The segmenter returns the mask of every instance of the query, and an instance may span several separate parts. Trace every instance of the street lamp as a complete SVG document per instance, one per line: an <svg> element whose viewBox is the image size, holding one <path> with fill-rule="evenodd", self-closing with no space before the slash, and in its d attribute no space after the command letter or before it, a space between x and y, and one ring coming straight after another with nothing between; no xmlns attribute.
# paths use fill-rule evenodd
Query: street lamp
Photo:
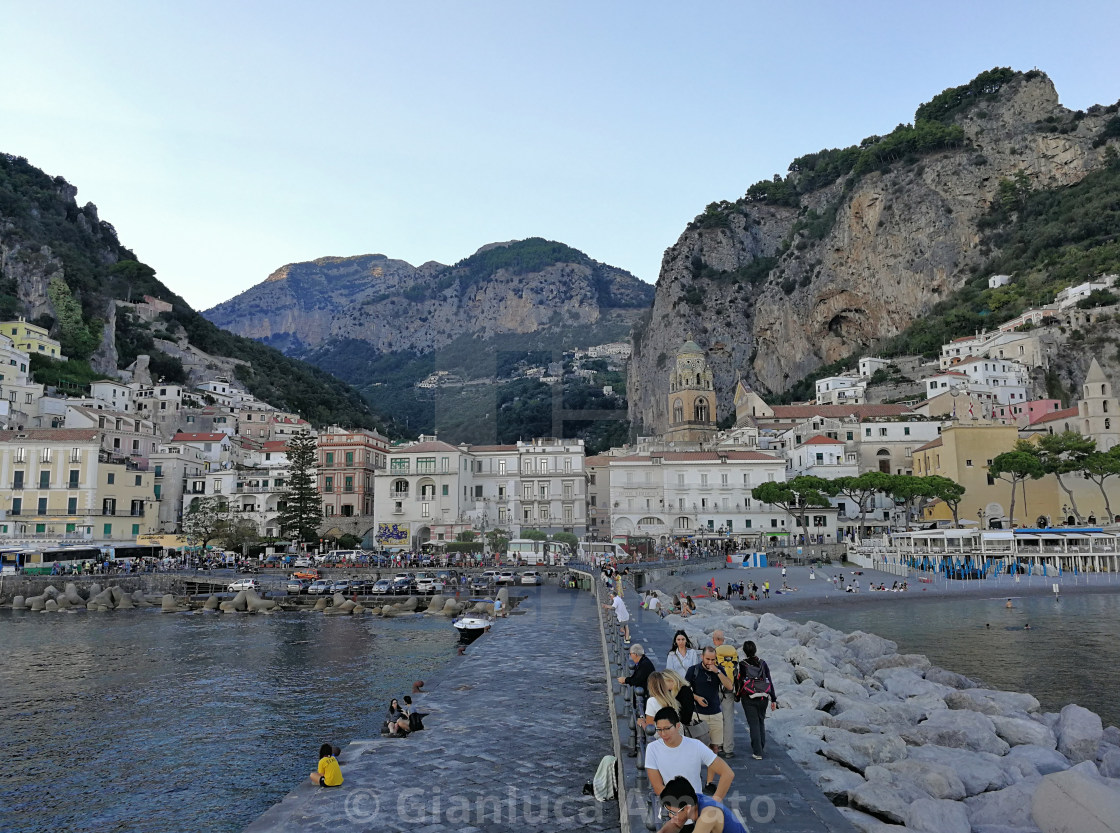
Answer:
<svg viewBox="0 0 1120 833"><path fill-rule="evenodd" d="M984 524L985 512L983 508L980 508L977 513L980 530L984 529Z"/></svg>

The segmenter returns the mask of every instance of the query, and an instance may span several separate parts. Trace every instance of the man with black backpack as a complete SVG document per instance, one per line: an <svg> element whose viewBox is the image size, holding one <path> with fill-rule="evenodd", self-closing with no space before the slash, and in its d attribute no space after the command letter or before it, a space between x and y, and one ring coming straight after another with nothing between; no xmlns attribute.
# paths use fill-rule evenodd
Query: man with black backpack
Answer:
<svg viewBox="0 0 1120 833"><path fill-rule="evenodd" d="M743 643L743 651L744 659L739 662L736 689L749 727L753 759L762 760L765 743L765 722L767 707L773 710L777 708L777 700L769 668L766 663L757 656L757 645L749 640Z"/></svg>

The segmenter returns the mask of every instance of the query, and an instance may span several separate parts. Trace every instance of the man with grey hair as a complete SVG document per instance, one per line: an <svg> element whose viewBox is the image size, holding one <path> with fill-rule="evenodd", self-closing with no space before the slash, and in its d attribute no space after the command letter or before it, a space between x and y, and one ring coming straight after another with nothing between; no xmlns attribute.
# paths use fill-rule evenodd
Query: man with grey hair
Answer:
<svg viewBox="0 0 1120 833"><path fill-rule="evenodd" d="M735 690L720 689L720 707L723 718L723 746L719 753L722 757L729 759L734 758L735 710ZM715 647L717 664L726 677L734 681L738 664L738 653L735 647L726 643L724 633L718 629L712 632L712 640Z"/></svg>
<svg viewBox="0 0 1120 833"><path fill-rule="evenodd" d="M630 685L642 689L643 694L642 703L644 707L644 696L650 674L656 670L651 660L645 654L643 646L637 642L629 647L629 658L634 664L634 671L627 677L619 676L617 679L620 684Z"/></svg>

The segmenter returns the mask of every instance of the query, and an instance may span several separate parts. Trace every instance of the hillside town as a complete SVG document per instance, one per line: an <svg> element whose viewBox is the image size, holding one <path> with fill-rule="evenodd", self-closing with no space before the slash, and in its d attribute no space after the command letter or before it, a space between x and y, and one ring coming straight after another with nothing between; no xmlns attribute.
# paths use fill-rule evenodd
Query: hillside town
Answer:
<svg viewBox="0 0 1120 833"><path fill-rule="evenodd" d="M191 385L103 379L77 397L29 381L28 365L33 352L64 360L60 345L42 328L21 320L0 323L0 352L7 362L0 395L0 544L8 548L184 546L184 518L207 501L217 502L235 521L245 543L290 546L280 522L289 483L288 441L298 433L316 437L315 483L322 502L321 546L346 537L370 548L414 549L495 531L517 538L529 531L570 533L585 541L643 542L651 551L693 546L762 547L849 542L914 524L961 523L992 527L1106 522L1111 516L1111 480L1049 474L1014 484L1022 494L1014 519L1010 483L989 471L993 459L1016 448L1016 441L1074 432L1105 452L1120 443L1120 403L1096 360L1091 364L1078 401L1065 408L1058 398L1032 398L1030 376L1049 356L1048 327L1086 325L1100 309L1079 309L1076 301L1113 285L1115 277L1069 289L1048 307L1029 311L1001 328L942 346L940 360L861 358L855 373L818 379L814 402L771 406L741 378L734 392L734 424L717 428L720 406L705 351L691 339L678 348L669 378L668 423L631 444L588 457L582 440L536 437L505 445L453 445L428 434L397 444L375 431L331 426L316 430L298 414L281 412L222 375ZM885 491L831 495L826 505L806 506L804 514L751 497L756 486L808 477L830 482L872 473L945 477L966 489L957 506L938 499L903 501ZM924 395L871 403L877 383L902 379ZM625 361L627 345L608 344L582 351L572 358Z"/></svg>

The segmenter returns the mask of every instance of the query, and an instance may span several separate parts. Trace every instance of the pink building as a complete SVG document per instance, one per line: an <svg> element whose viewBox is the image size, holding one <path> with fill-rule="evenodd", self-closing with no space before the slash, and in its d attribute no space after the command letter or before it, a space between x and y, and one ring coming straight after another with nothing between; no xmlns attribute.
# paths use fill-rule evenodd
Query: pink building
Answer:
<svg viewBox="0 0 1120 833"><path fill-rule="evenodd" d="M374 502L374 473L386 467L386 456L389 449L388 440L377 432L363 429L348 430L333 426L320 433L317 439L318 455L318 482L325 517L338 516L372 515Z"/></svg>

